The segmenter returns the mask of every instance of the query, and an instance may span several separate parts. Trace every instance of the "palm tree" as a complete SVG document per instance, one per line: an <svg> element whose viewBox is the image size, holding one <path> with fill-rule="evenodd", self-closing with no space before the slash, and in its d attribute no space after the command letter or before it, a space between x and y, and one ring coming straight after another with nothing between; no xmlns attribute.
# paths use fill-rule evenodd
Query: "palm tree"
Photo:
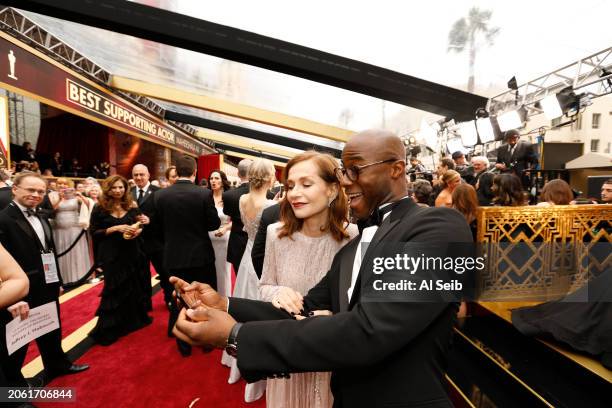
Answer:
<svg viewBox="0 0 612 408"><path fill-rule="evenodd" d="M463 17L457 20L453 25L449 33L447 52L454 51L459 53L465 51L467 46L469 53L469 68L468 91L473 93L474 89L474 69L477 52L483 44L489 46L493 45L494 39L501 30L497 27L489 27L489 21L492 14L492 10L485 10L481 11L478 7L472 7L469 11L467 18Z"/></svg>

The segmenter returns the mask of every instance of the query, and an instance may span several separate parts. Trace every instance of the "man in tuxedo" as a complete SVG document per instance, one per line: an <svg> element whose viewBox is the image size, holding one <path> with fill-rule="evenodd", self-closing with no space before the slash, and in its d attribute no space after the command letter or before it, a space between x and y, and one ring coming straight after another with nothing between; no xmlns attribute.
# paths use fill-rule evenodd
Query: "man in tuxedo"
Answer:
<svg viewBox="0 0 612 408"><path fill-rule="evenodd" d="M140 220L146 222L148 217L149 224L144 227L142 235L144 243L144 251L148 259L152 264L159 276L160 284L164 293L165 304L167 305L171 302L173 289L168 280L169 276L164 266L163 247L159 237L155 222L154 208L152 195L161 188L150 183L150 174L147 167L142 164L136 164L132 170L132 175L135 185L131 190L132 197L142 212L147 218L141 217ZM147 269L143 271L143 284L147 292L151 292L150 275L148 268L149 262L147 262Z"/></svg>
<svg viewBox="0 0 612 408"><path fill-rule="evenodd" d="M245 159L238 162L238 173L241 183L237 188L229 190L223 193L222 197L223 203L223 212L231 218L232 224L228 245L227 256L226 260L232 264L236 273L238 272L239 266L247 244L248 238L247 234L243 229L243 225L239 208L239 201L241 196L249 192L248 173L249 168L253 160Z"/></svg>
<svg viewBox="0 0 612 408"><path fill-rule="evenodd" d="M4 170L0 168L0 210L6 208L12 200L12 191L11 187L6 183L10 178L9 174Z"/></svg>
<svg viewBox="0 0 612 408"><path fill-rule="evenodd" d="M184 156L177 159L176 166L178 180L169 187L158 191L153 195L154 209L154 223L158 223L163 243L163 253L164 265L168 273L189 282L194 281L205 282L216 289L215 255L208 233L219 228L220 222L214 202L211 191L195 185L196 164L194 159L189 156ZM169 331L170 333L179 312L175 304L171 304ZM191 351L189 345L177 339L178 350L184 355L189 355Z"/></svg>
<svg viewBox="0 0 612 408"><path fill-rule="evenodd" d="M40 216L36 210L47 192L47 185L45 179L35 173L25 173L16 177L12 189L14 200L0 214L0 242L13 257L26 273L30 282L30 290L25 300L31 309L54 301L59 316L59 297L62 277L57 269L57 261L51 227L47 219ZM60 328L36 339L48 379L67 374L76 373L86 370L89 366L72 364L61 347L61 325ZM24 346L7 358L7 349L0 351L4 373L11 384L22 386L28 386L21 373L21 367L24 361L28 347Z"/></svg>
<svg viewBox="0 0 612 408"><path fill-rule="evenodd" d="M514 129L506 132L506 143L498 148L497 153L497 158L495 167L503 173L514 173L522 180L523 187L527 188L529 183L529 178L526 176L525 171L535 167L538 163L538 159L532 144L526 141L520 141L520 134L518 130Z"/></svg>
<svg viewBox="0 0 612 408"><path fill-rule="evenodd" d="M382 129L358 133L347 142L342 154L341 182L349 198L351 211L364 227L361 234L342 248L334 258L329 272L304 298L304 316L322 309L333 311L333 315L292 320L290 315L269 303L221 296L204 284L190 284L170 277L178 291L201 301L205 306L181 311L174 333L192 344L227 348L228 353L237 356L238 366L244 378L251 382L266 376L285 376L287 372L332 371L331 386L336 407L412 406L425 407L452 407L446 393L444 373L448 349L457 309L456 303L411 301L408 293L405 301L362 301L362 295L372 290L366 284L373 275L373 255L388 244L401 243L407 252L411 243L436 244L453 242L470 243L472 239L468 225L459 212L448 208L421 208L408 197L405 179L405 150L400 138Z"/></svg>

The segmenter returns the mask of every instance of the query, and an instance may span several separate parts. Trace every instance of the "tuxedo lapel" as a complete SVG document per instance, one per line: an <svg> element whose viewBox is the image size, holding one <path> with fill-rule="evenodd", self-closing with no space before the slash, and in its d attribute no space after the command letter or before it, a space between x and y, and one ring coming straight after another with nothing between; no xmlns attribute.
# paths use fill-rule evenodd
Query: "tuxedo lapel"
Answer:
<svg viewBox="0 0 612 408"><path fill-rule="evenodd" d="M16 224L33 240L37 243L37 246L41 247L40 241L36 233L29 222L26 220L25 216L17 206L13 203L11 203L8 208L10 208L10 213L11 217L15 220Z"/></svg>
<svg viewBox="0 0 612 408"><path fill-rule="evenodd" d="M39 216L40 217L38 217L42 225L45 237L46 247L47 250L55 250L53 243L52 231L50 226L47 220Z"/></svg>
<svg viewBox="0 0 612 408"><path fill-rule="evenodd" d="M340 268L339 285L339 307L341 312L348 310L348 290L351 283L353 264L359 244L359 239L356 238L348 244L349 248L346 248L343 259L342 259Z"/></svg>
<svg viewBox="0 0 612 408"><path fill-rule="evenodd" d="M349 311L357 302L360 296L362 274L369 273L372 271L364 271L365 265L371 265L371 260L376 248L391 231L399 224L402 219L409 211L417 209L420 210L416 205L412 199L408 198L402 200L386 219L383 221L373 237L367 248L366 254L362 258L362 262L358 276L354 286L352 296L348 307Z"/></svg>

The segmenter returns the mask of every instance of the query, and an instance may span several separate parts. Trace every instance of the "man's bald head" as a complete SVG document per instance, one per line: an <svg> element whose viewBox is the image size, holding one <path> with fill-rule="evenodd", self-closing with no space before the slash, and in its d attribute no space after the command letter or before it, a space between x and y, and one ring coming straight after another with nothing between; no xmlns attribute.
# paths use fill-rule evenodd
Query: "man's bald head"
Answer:
<svg viewBox="0 0 612 408"><path fill-rule="evenodd" d="M150 179L150 175L147 167L143 164L136 164L132 170L132 176L135 183L138 188L142 188L146 186Z"/></svg>
<svg viewBox="0 0 612 408"><path fill-rule="evenodd" d="M361 158L374 161L391 159L405 160L406 154L404 145L401 139L392 132L382 129L370 129L358 133L351 137L346 143L344 151L354 154L361 152L368 155Z"/></svg>

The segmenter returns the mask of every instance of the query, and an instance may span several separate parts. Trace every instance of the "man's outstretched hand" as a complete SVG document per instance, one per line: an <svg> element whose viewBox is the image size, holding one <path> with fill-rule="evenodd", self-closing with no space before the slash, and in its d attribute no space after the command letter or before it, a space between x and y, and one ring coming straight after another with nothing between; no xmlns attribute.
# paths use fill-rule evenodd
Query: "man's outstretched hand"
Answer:
<svg viewBox="0 0 612 408"><path fill-rule="evenodd" d="M194 346L221 348L226 348L228 338L232 329L236 322L227 312L200 306L195 309L182 309L172 333L178 338Z"/></svg>
<svg viewBox="0 0 612 408"><path fill-rule="evenodd" d="M189 283L179 278L172 276L169 280L174 287L177 294L178 294L185 300L189 307L194 309L198 306L201 305L226 312L228 309L228 300L226 297L219 295L217 291L213 289L210 285L194 281L195 282Z"/></svg>

